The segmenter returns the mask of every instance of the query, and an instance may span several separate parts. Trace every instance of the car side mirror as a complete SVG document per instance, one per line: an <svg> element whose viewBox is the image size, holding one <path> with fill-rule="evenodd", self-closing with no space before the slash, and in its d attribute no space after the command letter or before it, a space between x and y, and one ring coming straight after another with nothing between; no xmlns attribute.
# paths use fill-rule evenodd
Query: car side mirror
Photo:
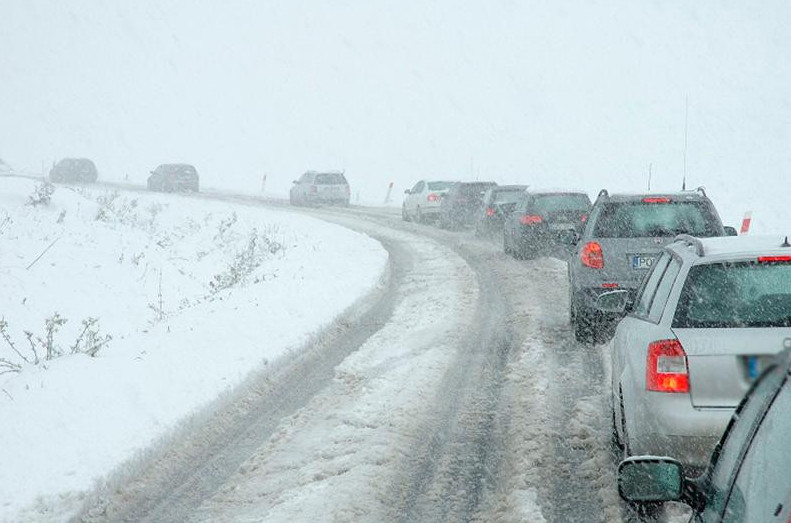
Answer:
<svg viewBox="0 0 791 523"><path fill-rule="evenodd" d="M629 309L629 292L626 290L614 290L599 295L596 301L596 308L603 312L622 314Z"/></svg>
<svg viewBox="0 0 791 523"><path fill-rule="evenodd" d="M724 231L725 229L726 236L738 236L738 233L735 227L731 226L724 226Z"/></svg>
<svg viewBox="0 0 791 523"><path fill-rule="evenodd" d="M408 189L407 188L404 192L404 194L408 194L407 195L411 194L411 191Z"/></svg>
<svg viewBox="0 0 791 523"><path fill-rule="evenodd" d="M681 500L684 486L684 477L682 464L673 458L647 456L628 458L619 464L617 475L618 489L620 497L629 503L652 503Z"/></svg>
<svg viewBox="0 0 791 523"><path fill-rule="evenodd" d="M293 179L292 184L298 184L299 182L298 180L294 180Z"/></svg>

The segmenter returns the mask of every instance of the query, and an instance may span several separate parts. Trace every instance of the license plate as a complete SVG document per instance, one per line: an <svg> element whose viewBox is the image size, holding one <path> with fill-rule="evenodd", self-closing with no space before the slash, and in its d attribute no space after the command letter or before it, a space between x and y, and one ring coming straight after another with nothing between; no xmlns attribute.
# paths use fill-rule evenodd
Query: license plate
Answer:
<svg viewBox="0 0 791 523"><path fill-rule="evenodd" d="M636 270L649 269L652 265L655 259L655 255L632 255L632 268Z"/></svg>
<svg viewBox="0 0 791 523"><path fill-rule="evenodd" d="M746 356L745 361L748 381L752 382L756 380L771 363L773 361L773 357L765 356Z"/></svg>
<svg viewBox="0 0 791 523"><path fill-rule="evenodd" d="M574 227L571 223L552 223L548 226L552 230L559 231L563 231L571 229L575 228Z"/></svg>

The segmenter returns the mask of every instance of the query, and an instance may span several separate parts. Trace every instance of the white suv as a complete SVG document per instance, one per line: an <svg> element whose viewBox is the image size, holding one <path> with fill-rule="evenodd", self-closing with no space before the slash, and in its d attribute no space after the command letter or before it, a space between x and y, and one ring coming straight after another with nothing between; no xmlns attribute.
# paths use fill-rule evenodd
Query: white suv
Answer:
<svg viewBox="0 0 791 523"><path fill-rule="evenodd" d="M611 346L614 438L625 447L627 455L673 455L692 467L704 465L735 409L753 382L791 334L791 246L786 238L724 237L703 239L682 235L662 251L639 289L636 300L617 328ZM601 295L597 304L607 312L620 312L627 308L628 291L618 290Z"/></svg>

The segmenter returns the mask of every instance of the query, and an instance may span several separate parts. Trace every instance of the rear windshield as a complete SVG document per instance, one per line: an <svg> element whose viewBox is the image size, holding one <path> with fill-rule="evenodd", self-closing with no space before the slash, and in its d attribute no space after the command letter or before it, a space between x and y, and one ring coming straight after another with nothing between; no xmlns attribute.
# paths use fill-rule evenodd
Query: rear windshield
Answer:
<svg viewBox="0 0 791 523"><path fill-rule="evenodd" d="M539 195L535 196L535 205L538 210L547 212L570 211L579 211L586 212L590 207L590 200L585 194L548 194L546 195Z"/></svg>
<svg viewBox="0 0 791 523"><path fill-rule="evenodd" d="M430 191L437 191L446 190L450 188L453 182L430 182L427 184Z"/></svg>
<svg viewBox="0 0 791 523"><path fill-rule="evenodd" d="M498 191L494 192L492 200L493 202L498 204L503 203L514 203L518 201L525 191L524 189L509 189L511 190Z"/></svg>
<svg viewBox="0 0 791 523"><path fill-rule="evenodd" d="M491 187L491 184L461 184L458 190L460 195L467 196L482 197L483 193Z"/></svg>
<svg viewBox="0 0 791 523"><path fill-rule="evenodd" d="M329 185L346 184L347 182L343 174L339 173L318 173L315 177L314 184L327 184Z"/></svg>
<svg viewBox="0 0 791 523"><path fill-rule="evenodd" d="M190 165L181 165L175 164L177 165L169 165L165 167L165 172L169 173L182 174L195 174L196 172L195 168Z"/></svg>
<svg viewBox="0 0 791 523"><path fill-rule="evenodd" d="M722 234L720 222L705 202L697 201L684 201L680 202L657 203L635 202L609 203L603 206L595 227L594 236L602 238L625 237L670 237L680 234L690 234L696 236L718 236Z"/></svg>
<svg viewBox="0 0 791 523"><path fill-rule="evenodd" d="M673 327L686 328L733 328L756 327L791 327L791 263L786 262L778 263L739 262L699 265L691 268L680 297L673 322Z"/></svg>

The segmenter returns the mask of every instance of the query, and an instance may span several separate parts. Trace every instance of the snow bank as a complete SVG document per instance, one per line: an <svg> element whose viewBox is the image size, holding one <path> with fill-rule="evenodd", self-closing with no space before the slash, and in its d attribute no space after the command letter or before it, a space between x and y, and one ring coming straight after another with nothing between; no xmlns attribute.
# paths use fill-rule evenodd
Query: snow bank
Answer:
<svg viewBox="0 0 791 523"><path fill-rule="evenodd" d="M89 489L95 481L164 434L177 423L241 381L250 372L295 349L378 282L388 256L378 243L363 235L307 217L180 196L120 194L94 189L57 188L49 205L25 205L35 186L31 180L4 179L0 202L0 273L4 291L0 297L0 314L7 322L7 333L25 361L0 339L0 356L21 369L0 375L0 520L16 520L41 494L62 498ZM65 355L36 365L24 331L46 343L44 322L56 313L68 320L53 337L53 346ZM70 353L88 317L98 318L96 337L113 336L95 357ZM36 517L29 508L24 517Z"/></svg>

